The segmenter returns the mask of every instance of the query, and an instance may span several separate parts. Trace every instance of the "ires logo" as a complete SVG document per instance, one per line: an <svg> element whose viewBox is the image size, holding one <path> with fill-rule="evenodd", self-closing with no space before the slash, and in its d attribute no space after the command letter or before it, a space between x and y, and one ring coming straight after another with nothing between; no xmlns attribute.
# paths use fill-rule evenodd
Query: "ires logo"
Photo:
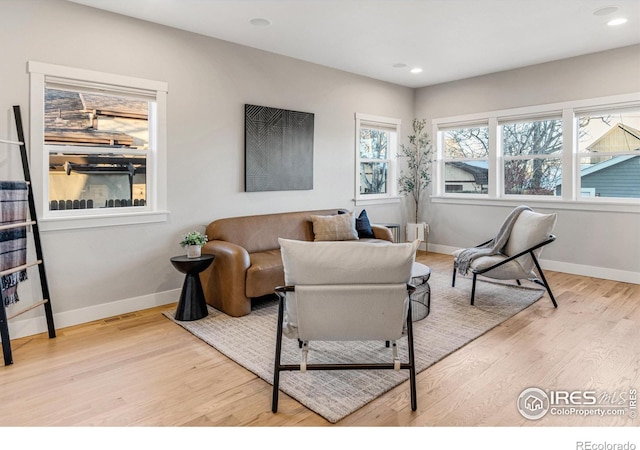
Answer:
<svg viewBox="0 0 640 450"><path fill-rule="evenodd" d="M592 406L598 404L598 399L597 392L593 391L567 391L560 390L556 391L549 391L549 398L552 406Z"/></svg>
<svg viewBox="0 0 640 450"><path fill-rule="evenodd" d="M527 419L532 420L538 420L546 415L550 407L550 400L548 395L542 390L538 388L532 387L524 390L518 398L517 406L521 415Z"/></svg>
<svg viewBox="0 0 640 450"><path fill-rule="evenodd" d="M602 392L591 390L551 390L545 391L535 387L531 387L522 391L517 402L518 410L522 416L530 420L538 420L548 413L554 415L609 416L613 415L620 416L628 414L631 419L637 418L637 389L630 389L626 391Z"/></svg>

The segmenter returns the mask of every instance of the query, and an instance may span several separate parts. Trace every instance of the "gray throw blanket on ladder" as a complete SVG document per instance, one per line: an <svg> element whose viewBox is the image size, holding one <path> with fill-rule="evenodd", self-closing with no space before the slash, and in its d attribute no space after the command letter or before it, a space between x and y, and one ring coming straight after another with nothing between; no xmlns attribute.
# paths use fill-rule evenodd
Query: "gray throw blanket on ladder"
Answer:
<svg viewBox="0 0 640 450"><path fill-rule="evenodd" d="M473 260L479 257L495 255L501 253L507 242L511 233L512 228L520 213L525 210L532 210L527 206L522 205L515 208L504 221L499 230L495 238L482 246L465 249L456 256L456 262L459 274L466 275Z"/></svg>
<svg viewBox="0 0 640 450"><path fill-rule="evenodd" d="M0 225L7 225L15 223L25 222L27 218L28 195L27 184L23 181L0 181ZM26 227L19 227L0 230L0 271L8 270L26 264L27 248ZM17 290L18 283L27 279L27 273L25 269L1 277L2 291L6 306L19 301Z"/></svg>

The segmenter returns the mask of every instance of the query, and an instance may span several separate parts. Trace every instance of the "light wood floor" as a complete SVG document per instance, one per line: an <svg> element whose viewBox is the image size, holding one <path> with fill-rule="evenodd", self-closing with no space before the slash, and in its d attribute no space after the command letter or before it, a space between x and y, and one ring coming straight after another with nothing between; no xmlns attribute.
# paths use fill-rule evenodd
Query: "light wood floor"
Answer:
<svg viewBox="0 0 640 450"><path fill-rule="evenodd" d="M333 426L283 393L277 415L270 412L271 386L170 321L161 314L165 306L59 330L57 338L49 340L45 334L13 340L14 364L0 369L0 426ZM600 393L628 393L630 388L640 389L640 285L629 284L552 272L546 272L559 304L556 311L546 295L535 304L418 375L418 411L410 411L408 383L404 383L341 421L338 426L639 426L640 419L631 419L628 414L615 417L547 416L537 421L524 420L516 409L517 398L523 389L534 386L546 390L594 390ZM419 254L418 259L436 271L450 273L452 259L444 254Z"/></svg>

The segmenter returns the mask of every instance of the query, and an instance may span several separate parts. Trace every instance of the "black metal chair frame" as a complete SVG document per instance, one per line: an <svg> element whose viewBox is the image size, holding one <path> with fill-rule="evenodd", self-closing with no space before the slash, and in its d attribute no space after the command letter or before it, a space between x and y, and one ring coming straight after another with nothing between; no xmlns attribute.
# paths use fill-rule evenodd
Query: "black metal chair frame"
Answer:
<svg viewBox="0 0 640 450"><path fill-rule="evenodd" d="M471 269L473 276L470 305L474 305L474 301L476 286L477 276L485 273L529 253L533 260L539 275L539 277L530 280L544 287L548 293L551 300L555 308L559 307L554 297L540 265L534 253L534 251L556 240L556 236L551 233L547 239L540 243L517 254L509 257L494 265L481 270ZM458 268L457 263L454 259L452 282L452 287L455 287L456 274ZM476 246L479 247L488 244L492 240L490 240ZM521 285L520 280L516 280L517 284Z"/></svg>
<svg viewBox="0 0 640 450"><path fill-rule="evenodd" d="M272 412L276 414L278 407L278 401L280 372L285 371L297 371L301 370L301 364L281 364L281 357L283 330L283 321L286 297L286 293L295 291L295 286L278 286L275 291L279 298L279 304L274 372L273 392L272 401ZM411 407L412 411L417 411L417 397L415 364L411 302L409 297L407 317L408 362L404 362L399 365L400 370L409 370ZM351 363L347 364L306 364L306 370L372 370L389 369L393 370L397 368L393 363ZM407 285L407 289L410 297L415 289L412 285ZM387 348L389 344L387 340L386 344Z"/></svg>

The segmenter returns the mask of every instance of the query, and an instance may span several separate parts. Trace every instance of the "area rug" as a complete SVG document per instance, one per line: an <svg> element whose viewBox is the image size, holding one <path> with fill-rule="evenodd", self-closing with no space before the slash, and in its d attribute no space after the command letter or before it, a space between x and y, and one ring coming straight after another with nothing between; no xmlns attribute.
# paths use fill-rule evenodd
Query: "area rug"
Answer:
<svg viewBox="0 0 640 450"><path fill-rule="evenodd" d="M544 291L536 288L513 286L478 280L474 306L469 305L471 280L460 277L452 289L450 274L432 273L429 283L431 288L431 312L427 317L414 323L414 345L417 374L521 311L542 297ZM173 310L164 311L164 315L225 355L269 383L273 384L273 372L278 301L274 299L254 304L251 314L237 318L231 317L213 308L209 308L209 315L201 320L187 322L175 321ZM356 371L334 371L282 372L279 389L334 424L409 378L408 371L376 370ZM311 342L308 363L333 362L391 362L391 350L379 342L341 343L337 342ZM300 363L300 352L296 340L283 338L283 363L296 364ZM397 343L403 360L407 360L406 338Z"/></svg>

